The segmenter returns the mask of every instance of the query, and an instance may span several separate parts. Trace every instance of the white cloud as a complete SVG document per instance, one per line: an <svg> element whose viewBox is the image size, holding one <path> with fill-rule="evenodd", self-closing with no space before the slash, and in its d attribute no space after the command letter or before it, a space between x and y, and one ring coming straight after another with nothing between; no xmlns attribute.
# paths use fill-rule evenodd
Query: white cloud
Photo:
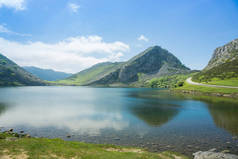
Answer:
<svg viewBox="0 0 238 159"><path fill-rule="evenodd" d="M78 37L71 37L53 44L41 42L33 42L23 43L12 41L10 41L0 37L0 52L7 56L18 64L22 66L35 66L43 68L51 68L60 71L70 72L74 73L78 72L95 64L100 62L111 61L115 61L120 59L123 55L123 53L127 52L130 48L127 44L117 41L108 43L103 41L102 37L96 36L89 36L87 37L83 36Z"/></svg>
<svg viewBox="0 0 238 159"><path fill-rule="evenodd" d="M140 35L138 39L139 41L143 41L148 42L150 40L148 38L143 35Z"/></svg>
<svg viewBox="0 0 238 159"><path fill-rule="evenodd" d="M1 25L0 23L0 33L4 33L12 35L23 36L32 36L28 34L23 34L12 31L5 27L5 25Z"/></svg>
<svg viewBox="0 0 238 159"><path fill-rule="evenodd" d="M73 3L69 3L69 8L75 13L77 13L79 8L81 7L77 4Z"/></svg>
<svg viewBox="0 0 238 159"><path fill-rule="evenodd" d="M25 8L24 3L25 5L25 0L0 0L0 8L4 6L6 7L13 8L17 10L24 10Z"/></svg>

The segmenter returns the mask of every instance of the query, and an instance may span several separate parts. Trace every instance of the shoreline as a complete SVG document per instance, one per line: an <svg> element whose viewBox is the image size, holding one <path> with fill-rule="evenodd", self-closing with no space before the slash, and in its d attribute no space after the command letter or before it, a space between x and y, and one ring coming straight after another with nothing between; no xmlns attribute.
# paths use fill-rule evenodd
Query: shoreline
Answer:
<svg viewBox="0 0 238 159"><path fill-rule="evenodd" d="M172 89L168 91L172 92L181 93L185 95L191 95L202 96L206 96L221 97L228 98L237 99L238 97L238 93L234 93L228 94L230 93L213 92L214 93L210 92L203 92L198 90L194 90L178 89Z"/></svg>
<svg viewBox="0 0 238 159"><path fill-rule="evenodd" d="M6 159L13 158L19 158L23 159L32 158L58 158L63 159L72 158L100 158L105 159L109 158L116 159L122 159L124 158L133 159L137 158L160 159L176 158L177 159L190 159L183 155L176 152L164 151L166 152L156 153L150 152L145 149L139 148L134 147L120 146L105 144L96 144L86 143L75 141L67 141L57 138L53 139L43 138L36 138L24 133L24 132L20 133L16 133L11 129L4 132L0 132L0 158Z"/></svg>
<svg viewBox="0 0 238 159"><path fill-rule="evenodd" d="M24 134L24 130L19 133L15 133L12 128L8 130L4 132L0 132L0 159L20 158L18 159L38 158L53 159L51 158L59 159L57 158L64 159L89 158L114 159L125 159L123 158L132 159L136 159L140 158L145 159L187 159L192 158L184 155L177 152L167 151L155 153L156 152L150 152L145 149L135 147L123 146L119 146L107 144L97 144L87 143L76 141L66 141L62 139L56 138L52 139L46 138L41 137L41 138L32 137L28 134ZM238 159L238 156L233 154L229 154L229 150L225 150L221 152L217 152L215 147L213 149L206 151L200 151L193 153L194 159L211 159L209 158L218 159L222 158L225 159Z"/></svg>

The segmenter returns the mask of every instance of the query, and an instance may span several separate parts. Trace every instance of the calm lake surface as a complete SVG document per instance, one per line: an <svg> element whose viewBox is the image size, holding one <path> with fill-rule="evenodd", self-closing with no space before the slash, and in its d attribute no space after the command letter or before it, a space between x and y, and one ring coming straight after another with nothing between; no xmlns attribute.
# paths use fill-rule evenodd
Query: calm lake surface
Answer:
<svg viewBox="0 0 238 159"><path fill-rule="evenodd" d="M168 150L176 151L188 155L200 150L208 150L215 147L219 150L229 150L231 153L238 154L238 114L238 103L227 99L207 97L191 97L191 98L175 95L166 91L158 89L130 88L99 88L77 87L13 87L11 88L0 88L0 126L2 131L12 128L16 131L23 131L35 137L61 138L67 140L71 140L95 143L102 143L143 147L148 149L154 152ZM71 138L66 137L71 134Z"/></svg>

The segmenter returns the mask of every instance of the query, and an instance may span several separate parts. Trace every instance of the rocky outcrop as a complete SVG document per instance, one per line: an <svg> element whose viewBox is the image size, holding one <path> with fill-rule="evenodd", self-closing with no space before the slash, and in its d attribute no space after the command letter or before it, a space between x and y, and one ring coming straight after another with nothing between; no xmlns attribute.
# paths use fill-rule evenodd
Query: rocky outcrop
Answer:
<svg viewBox="0 0 238 159"><path fill-rule="evenodd" d="M212 68L227 62L232 61L236 59L238 59L238 39L236 39L227 44L221 47L219 47L215 50L213 55L207 66L204 70L208 70Z"/></svg>
<svg viewBox="0 0 238 159"><path fill-rule="evenodd" d="M194 159L238 159L238 156L236 155L231 154L227 153L219 152L215 152L216 149L212 149L208 151L200 151L193 154L194 155Z"/></svg>

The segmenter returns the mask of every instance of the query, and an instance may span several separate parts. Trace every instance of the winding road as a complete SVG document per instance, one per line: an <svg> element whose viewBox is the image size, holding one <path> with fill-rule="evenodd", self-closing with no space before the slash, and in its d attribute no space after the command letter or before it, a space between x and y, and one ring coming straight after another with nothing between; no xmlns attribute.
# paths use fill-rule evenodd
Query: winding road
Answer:
<svg viewBox="0 0 238 159"><path fill-rule="evenodd" d="M192 77L190 77L185 81L188 83L194 85L205 86L210 87L223 88L227 88L238 89L238 87L229 86L215 85L204 84L195 82L192 81Z"/></svg>

